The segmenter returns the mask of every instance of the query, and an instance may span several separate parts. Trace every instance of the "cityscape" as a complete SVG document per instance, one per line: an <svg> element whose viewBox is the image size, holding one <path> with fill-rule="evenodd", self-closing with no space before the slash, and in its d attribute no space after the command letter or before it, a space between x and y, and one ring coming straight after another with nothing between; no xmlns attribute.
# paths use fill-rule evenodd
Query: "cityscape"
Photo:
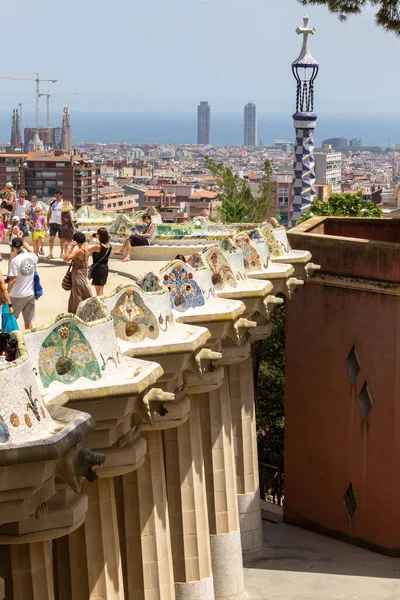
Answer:
<svg viewBox="0 0 400 600"><path fill-rule="evenodd" d="M400 598L400 389L398 317L400 309L400 127L396 72L400 29L400 0L287 0L286 4L257 0L155 0L137 5L125 0L110 5L106 0L55 7L46 0L24 6L4 5L4 43L11 55L0 79L3 111L0 115L0 581L0 600L395 600Z"/></svg>

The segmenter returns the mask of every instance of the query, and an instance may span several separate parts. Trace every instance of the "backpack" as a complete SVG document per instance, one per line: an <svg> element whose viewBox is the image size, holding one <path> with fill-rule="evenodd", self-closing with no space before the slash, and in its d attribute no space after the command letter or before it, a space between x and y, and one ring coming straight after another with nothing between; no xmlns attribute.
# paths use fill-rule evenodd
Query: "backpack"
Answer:
<svg viewBox="0 0 400 600"><path fill-rule="evenodd" d="M35 300L38 300L43 294L43 289L41 284L39 275L37 271L35 271L34 276L34 288Z"/></svg>

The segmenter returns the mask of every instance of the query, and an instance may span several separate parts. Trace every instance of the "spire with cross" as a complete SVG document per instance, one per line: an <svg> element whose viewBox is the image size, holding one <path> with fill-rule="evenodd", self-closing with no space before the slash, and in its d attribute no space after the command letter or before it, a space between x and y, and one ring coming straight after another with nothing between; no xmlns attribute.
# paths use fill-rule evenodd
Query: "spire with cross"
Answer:
<svg viewBox="0 0 400 600"><path fill-rule="evenodd" d="M309 46L309 36L315 34L316 30L308 25L309 18L306 14L303 18L303 26L296 29L296 33L303 36L303 43L299 56L292 64L292 71L297 83L296 98L296 111L293 116L296 135L294 147L295 152L291 205L288 223L289 227L294 227L310 203L315 194L315 182L314 133L317 117L314 111L314 83L319 70L319 63L312 57Z"/></svg>
<svg viewBox="0 0 400 600"><path fill-rule="evenodd" d="M303 35L303 42L302 47L300 53L298 57L292 64L294 66L318 66L318 62L312 57L309 47L309 35L313 35L316 33L316 29L308 26L309 16L304 14L303 19L303 27L297 27L296 32L299 35Z"/></svg>

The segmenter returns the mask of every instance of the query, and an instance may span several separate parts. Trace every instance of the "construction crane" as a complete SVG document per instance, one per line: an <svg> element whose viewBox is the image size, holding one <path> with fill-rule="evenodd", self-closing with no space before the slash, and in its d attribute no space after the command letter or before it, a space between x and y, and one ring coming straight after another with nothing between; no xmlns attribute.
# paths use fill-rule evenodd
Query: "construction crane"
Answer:
<svg viewBox="0 0 400 600"><path fill-rule="evenodd" d="M36 132L39 133L39 101L40 91L39 86L40 82L47 82L56 83L58 79L40 79L38 73L36 73L36 78L24 78L16 77L0 76L0 79L4 79L16 81L32 81L36 82Z"/></svg>
<svg viewBox="0 0 400 600"><path fill-rule="evenodd" d="M50 97L57 95L61 95L65 96L70 95L78 95L78 93L62 93L62 92L50 94L48 90L47 93L41 93L40 92L39 97L45 96L47 99L47 127L50 127Z"/></svg>

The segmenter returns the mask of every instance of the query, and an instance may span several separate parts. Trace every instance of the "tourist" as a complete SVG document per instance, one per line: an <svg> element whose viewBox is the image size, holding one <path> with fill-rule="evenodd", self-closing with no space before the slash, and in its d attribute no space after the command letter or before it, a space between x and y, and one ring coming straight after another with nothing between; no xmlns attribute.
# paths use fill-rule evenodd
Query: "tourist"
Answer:
<svg viewBox="0 0 400 600"><path fill-rule="evenodd" d="M27 225L27 216L29 216L30 210L30 203L27 199L27 194L26 190L21 190L19 194L18 200L16 201L12 215L13 217L15 216L19 217L19 227L22 232L24 237L28 237L29 233Z"/></svg>
<svg viewBox="0 0 400 600"><path fill-rule="evenodd" d="M74 229L73 205L68 201L63 200L61 210L61 236L63 240L64 244L65 250L67 246L66 242L70 243L73 239Z"/></svg>
<svg viewBox="0 0 400 600"><path fill-rule="evenodd" d="M23 233L20 229L19 227L20 219L18 216L13 216L12 219L11 226L9 229L9 239L10 251L9 262L11 261L14 256L16 256L16 252L12 245L13 240L18 238L22 239L23 237Z"/></svg>
<svg viewBox="0 0 400 600"><path fill-rule="evenodd" d="M4 234L5 225L1 219L0 224L0 244L1 244L3 240ZM0 253L0 261L2 261L3 260L1 252Z"/></svg>
<svg viewBox="0 0 400 600"><path fill-rule="evenodd" d="M5 318L8 313L14 313L12 304L5 282L3 275L0 270L0 331L5 331L5 323L6 319L2 317L4 313Z"/></svg>
<svg viewBox="0 0 400 600"><path fill-rule="evenodd" d="M93 263L90 272L90 278L92 279L92 283L95 287L97 296L103 295L104 287L107 282L109 270L108 263L111 252L111 245L109 242L109 234L106 228L102 227L91 237L94 243L90 245L88 249L89 253L93 253Z"/></svg>
<svg viewBox="0 0 400 600"><path fill-rule="evenodd" d="M29 216L30 222L30 231L33 232L33 222L35 218L35 210L38 205L43 212L43 207L38 201L37 196L33 195L30 199L30 212Z"/></svg>
<svg viewBox="0 0 400 600"><path fill-rule="evenodd" d="M151 215L144 215L142 218L145 225L141 233L133 229L130 235L127 236L121 250L115 251L112 253L115 255L121 255L123 256L126 250L126 255L121 262L126 262L130 261L130 252L132 246L146 246L151 245L155 238L157 233L156 225L152 221Z"/></svg>
<svg viewBox="0 0 400 600"><path fill-rule="evenodd" d="M14 334L6 332L0 332L0 364L4 362L11 362L15 360L19 357L18 344L17 339Z"/></svg>
<svg viewBox="0 0 400 600"><path fill-rule="evenodd" d="M41 208L39 204L37 204L32 222L33 234L32 233L33 243L33 248L36 255L44 255L44 241L46 225L44 216Z"/></svg>
<svg viewBox="0 0 400 600"><path fill-rule="evenodd" d="M63 195L61 190L55 190L54 198L51 202L47 215L47 225L50 231L50 236L49 253L48 258L53 259L53 254L55 239L58 234L60 245L60 257L63 257L64 240L62 236L62 217Z"/></svg>
<svg viewBox="0 0 400 600"><path fill-rule="evenodd" d="M0 207L0 215L2 215L4 224L7 226L10 217L14 209L16 201L16 194L12 183L7 181L5 188L0 192L5 195Z"/></svg>
<svg viewBox="0 0 400 600"><path fill-rule="evenodd" d="M87 275L88 271L88 259L89 253L86 247L86 237L82 232L76 231L73 236L73 241L68 245L64 255L64 260L68 262L72 262L72 268L71 272L72 280L72 287L69 299L68 308L68 313L76 314L79 303L93 296L89 284Z"/></svg>
<svg viewBox="0 0 400 600"><path fill-rule="evenodd" d="M12 242L12 248L16 255L11 260L9 266L9 272L8 291L14 311L14 315L17 320L21 312L24 320L25 329L31 329L35 314L35 301L34 278L38 257L33 252L33 248L21 238L14 238Z"/></svg>

